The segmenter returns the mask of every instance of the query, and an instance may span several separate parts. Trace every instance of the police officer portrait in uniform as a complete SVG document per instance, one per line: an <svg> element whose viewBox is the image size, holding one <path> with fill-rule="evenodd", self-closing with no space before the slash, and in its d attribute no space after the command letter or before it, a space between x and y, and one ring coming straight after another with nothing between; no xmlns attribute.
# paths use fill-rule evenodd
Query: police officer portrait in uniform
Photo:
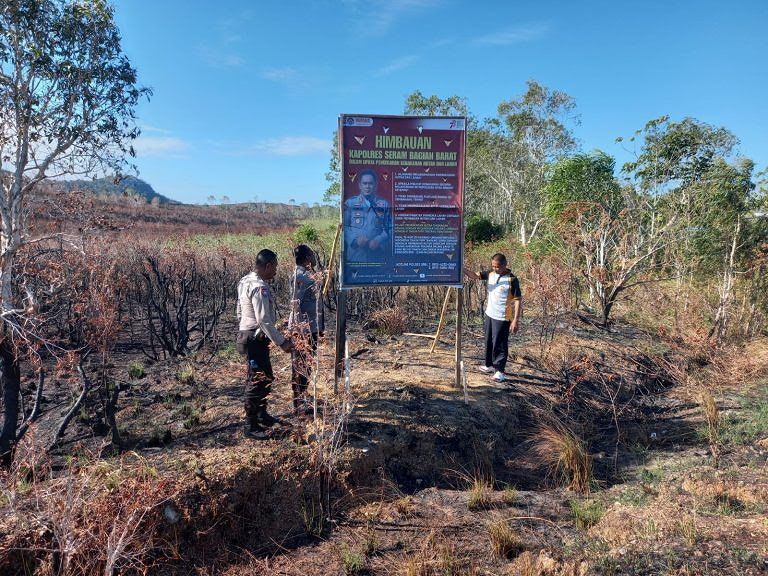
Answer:
<svg viewBox="0 0 768 576"><path fill-rule="evenodd" d="M245 397L245 411L248 424L247 435L257 439L269 438L269 429L279 422L267 411L268 399L274 377L270 358L269 343L273 343L284 351L290 353L293 347L291 341L276 328L276 308L274 296L268 282L275 277L278 263L276 254L272 250L263 249L256 256L255 269L240 280L238 286L237 316L239 320L239 329L237 339L238 351L247 355L248 364Z"/></svg>
<svg viewBox="0 0 768 576"><path fill-rule="evenodd" d="M357 176L359 194L348 198L344 203L345 219L345 228L344 232L346 256L346 262L386 262L391 252L392 217L389 202L376 195L378 186L378 178L374 170L368 169L360 172Z"/></svg>

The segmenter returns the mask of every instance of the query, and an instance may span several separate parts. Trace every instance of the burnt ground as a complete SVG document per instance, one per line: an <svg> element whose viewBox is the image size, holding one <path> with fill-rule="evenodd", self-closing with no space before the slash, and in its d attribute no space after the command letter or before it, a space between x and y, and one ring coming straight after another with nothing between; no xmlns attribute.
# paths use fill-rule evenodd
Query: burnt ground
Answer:
<svg viewBox="0 0 768 576"><path fill-rule="evenodd" d="M728 379L715 378L725 365L691 360L670 342L620 323L607 333L575 317L563 318L553 342L539 340L535 321L511 344L510 380L500 385L474 369L481 359L479 326L471 323L464 332L467 391L454 387L453 329L449 326L437 350L430 354L431 339L413 335L389 336L353 325L350 329L350 395L331 393L332 342L321 343L321 376L318 380L318 419L297 420L287 414L290 406L290 359L278 350L272 353L277 376L271 408L286 421L272 440L256 441L242 436L242 361L230 348L185 359L143 363L146 375L130 378L126 368L137 356L118 358L114 370L124 387L118 419L128 448L119 458L102 454L92 466L110 465L119 478L136 478L130 470L149 469L168 485L165 498L154 509L153 539L143 546L141 563L155 574L768 574L768 394L766 388L768 345L758 340L732 354L751 359L750 368ZM5 520L0 522L0 574L48 573L52 559L32 537L33 526L12 520L25 510L20 487L6 479ZM559 449L543 442L544 432L559 423L583 442L592 465L587 491L571 491L569 474L556 466ZM76 420L51 460L66 473L71 453L97 454L108 444L103 427L85 417ZM49 443L53 423L71 399L69 393L50 397L44 417L28 441ZM713 394L719 408L716 443L709 440L700 394L702 385ZM75 391L75 380L57 389Z"/></svg>

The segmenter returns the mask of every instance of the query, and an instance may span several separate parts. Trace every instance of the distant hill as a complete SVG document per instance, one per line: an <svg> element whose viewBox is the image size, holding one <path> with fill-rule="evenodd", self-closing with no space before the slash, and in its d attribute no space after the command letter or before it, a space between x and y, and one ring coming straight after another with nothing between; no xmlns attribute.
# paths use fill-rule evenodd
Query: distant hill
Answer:
<svg viewBox="0 0 768 576"><path fill-rule="evenodd" d="M65 191L86 191L102 196L116 196L129 197L138 196L144 198L148 204L157 198L156 202L160 204L181 204L176 201L157 193L150 184L138 178L131 176L126 176L116 183L113 178L102 178L94 180L57 181L55 185Z"/></svg>

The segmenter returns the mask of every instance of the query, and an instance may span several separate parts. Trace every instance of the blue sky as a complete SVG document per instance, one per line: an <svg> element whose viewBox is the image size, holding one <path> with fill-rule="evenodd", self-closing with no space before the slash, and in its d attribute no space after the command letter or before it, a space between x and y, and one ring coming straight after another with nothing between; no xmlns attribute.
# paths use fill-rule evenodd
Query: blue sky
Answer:
<svg viewBox="0 0 768 576"><path fill-rule="evenodd" d="M497 104L524 93L528 78L573 96L582 123L574 130L583 150L601 149L617 157L619 164L631 157L615 140L616 136L629 136L651 119L666 114L677 120L687 116L730 129L741 141L739 152L766 167L768 152L768 0L738 0L488 1L432 0L115 0L116 19L123 35L123 48L139 72L140 83L153 89L154 97L138 107L142 138L136 143L140 175L160 193L186 203L205 203L211 196L233 202L270 201L320 203L325 189L332 135L340 113L402 114L405 97L417 89L428 95L466 97L472 113L481 118L495 115Z"/></svg>

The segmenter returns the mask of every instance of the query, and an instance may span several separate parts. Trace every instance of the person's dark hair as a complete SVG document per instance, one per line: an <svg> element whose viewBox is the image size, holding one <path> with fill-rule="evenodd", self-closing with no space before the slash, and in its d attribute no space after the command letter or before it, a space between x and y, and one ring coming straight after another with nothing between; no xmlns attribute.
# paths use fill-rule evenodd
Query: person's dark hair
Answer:
<svg viewBox="0 0 768 576"><path fill-rule="evenodd" d="M294 248L294 254L295 260L298 265L312 260L312 256L314 252L310 247L305 244L300 244Z"/></svg>
<svg viewBox="0 0 768 576"><path fill-rule="evenodd" d="M277 257L276 253L268 249L263 249L257 254L255 262L257 267L262 268L269 264L277 261Z"/></svg>
<svg viewBox="0 0 768 576"><path fill-rule="evenodd" d="M358 174L358 179L363 179L361 178L365 175L371 175L373 178L375 183L379 182L378 181L378 178L376 172L372 169L365 169Z"/></svg>
<svg viewBox="0 0 768 576"><path fill-rule="evenodd" d="M500 265L505 266L507 265L507 259L505 255L501 253L495 253L491 258L491 260L499 263Z"/></svg>

